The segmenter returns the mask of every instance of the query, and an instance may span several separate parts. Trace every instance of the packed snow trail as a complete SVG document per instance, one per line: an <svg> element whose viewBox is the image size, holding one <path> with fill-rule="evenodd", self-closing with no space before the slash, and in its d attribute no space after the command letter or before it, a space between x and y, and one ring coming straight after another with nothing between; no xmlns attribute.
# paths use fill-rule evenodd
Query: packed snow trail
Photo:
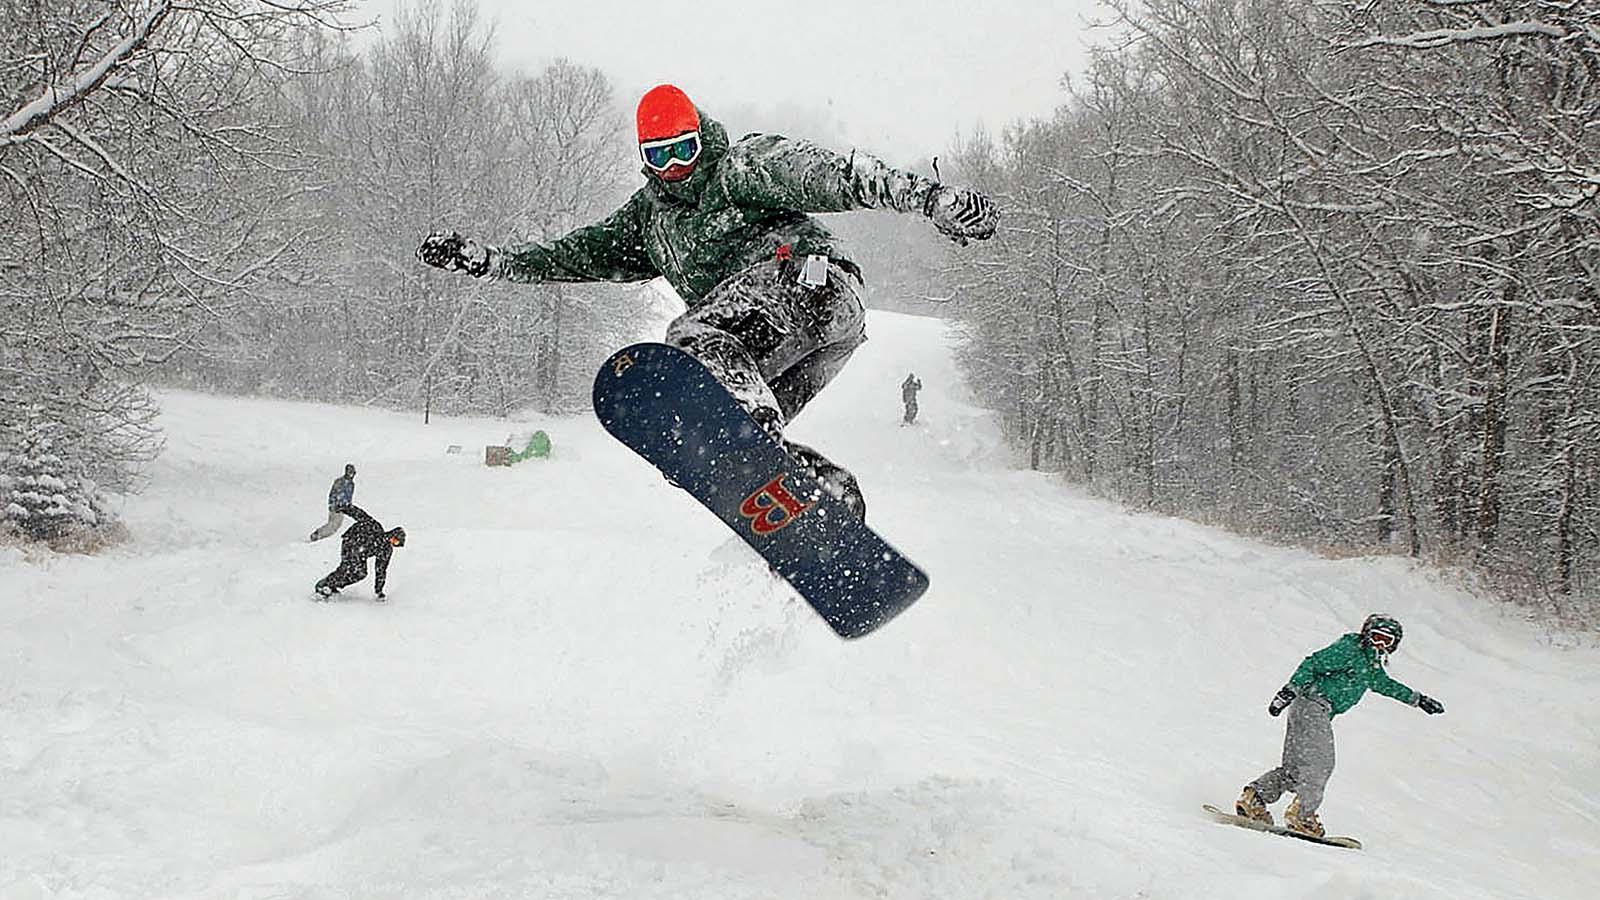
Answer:
<svg viewBox="0 0 1600 900"><path fill-rule="evenodd" d="M583 416L421 420L385 411L182 394L163 397L168 444L146 490L123 509L135 539L104 557L43 557L0 547L0 898L1046 898L1590 898L1600 881L1600 716L1590 695L1600 679L1600 653L1583 641L1552 641L1499 606L1461 593L1401 559L1328 560L1086 498L1049 476L1012 469L989 416L967 403L941 322L875 312L867 345L792 430L859 474L876 528L929 571L933 589L880 633L841 643L716 522ZM1275 762L1283 730L1264 706L1300 660L1376 610L1392 611L1407 627L1391 673L1447 704L1435 718L1375 695L1336 721L1339 761L1322 814L1331 832L1359 836L1365 851L1337 851L1211 823L1199 804L1230 805L1240 786ZM311 602L310 585L336 564L337 540L304 543L344 462L358 464L356 503L409 536L390 568L389 604L371 603L370 579L329 605ZM536 427L554 437L554 457L499 470L481 466L481 446ZM913 370L924 384L918 425L902 427L898 384Z"/></svg>

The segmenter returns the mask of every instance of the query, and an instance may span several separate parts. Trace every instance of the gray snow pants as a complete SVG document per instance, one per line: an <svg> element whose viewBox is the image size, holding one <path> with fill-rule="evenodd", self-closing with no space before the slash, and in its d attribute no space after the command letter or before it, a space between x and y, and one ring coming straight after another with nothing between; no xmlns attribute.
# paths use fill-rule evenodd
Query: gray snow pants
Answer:
<svg viewBox="0 0 1600 900"><path fill-rule="evenodd" d="M1331 707L1326 699L1315 694L1300 694L1287 708L1287 722L1281 765L1263 774L1251 784L1266 804L1275 803L1285 791L1296 793L1303 812L1314 813L1322 802L1325 787L1333 771L1335 763L1334 739L1331 724Z"/></svg>
<svg viewBox="0 0 1600 900"><path fill-rule="evenodd" d="M328 520L324 525L320 526L310 534L310 540L314 542L336 534L343 523L345 516L341 513L330 507Z"/></svg>
<svg viewBox="0 0 1600 900"><path fill-rule="evenodd" d="M865 310L844 269L834 262L828 264L826 283L815 287L797 282L801 262L772 259L752 265L721 282L701 301L668 325L665 342L684 350L702 362L757 420L769 425L775 436L842 368L857 347L865 341Z"/></svg>

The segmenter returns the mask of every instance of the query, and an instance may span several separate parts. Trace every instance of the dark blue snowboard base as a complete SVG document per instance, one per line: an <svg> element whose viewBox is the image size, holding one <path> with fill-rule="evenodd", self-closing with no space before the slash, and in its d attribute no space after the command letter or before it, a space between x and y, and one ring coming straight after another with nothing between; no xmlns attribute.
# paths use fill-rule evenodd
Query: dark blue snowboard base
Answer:
<svg viewBox="0 0 1600 900"><path fill-rule="evenodd" d="M701 364L686 353L663 343L639 343L617 352L599 369L593 389L593 408L606 429L703 504L755 549L842 638L855 638L873 631L917 600L929 585L926 575L870 529L840 501L829 494L771 439Z"/></svg>

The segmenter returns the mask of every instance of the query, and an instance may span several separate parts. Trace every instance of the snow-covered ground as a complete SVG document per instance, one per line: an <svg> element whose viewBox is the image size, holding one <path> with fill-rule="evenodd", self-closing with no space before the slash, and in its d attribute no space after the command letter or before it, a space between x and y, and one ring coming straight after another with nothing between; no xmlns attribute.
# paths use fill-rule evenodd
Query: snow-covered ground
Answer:
<svg viewBox="0 0 1600 900"><path fill-rule="evenodd" d="M34 558L0 547L0 898L1034 898L1593 898L1600 889L1600 652L1582 642L1560 642L1400 560L1326 560L1167 518L1130 514L1009 465L988 415L966 403L940 322L874 313L871 342L793 430L860 474L876 527L929 571L934 587L917 605L872 637L842 643L713 520L585 418L440 419L352 408L178 394L164 397L169 444L146 491L125 505L134 541L103 557ZM1437 718L1374 695L1335 723L1340 761L1322 815L1331 831L1361 837L1365 851L1337 851L1211 823L1199 804L1229 805L1242 784L1276 760L1283 726L1264 707L1297 662L1377 609L1395 613L1408 631L1390 671L1448 705ZM371 603L370 580L331 604L311 603L309 585L334 565L338 542L304 543L344 462L358 464L357 503L410 536L391 568L390 603ZM535 427L553 435L555 458L498 470L481 466L482 445ZM901 428L898 385L911 370L923 379L922 423Z"/></svg>

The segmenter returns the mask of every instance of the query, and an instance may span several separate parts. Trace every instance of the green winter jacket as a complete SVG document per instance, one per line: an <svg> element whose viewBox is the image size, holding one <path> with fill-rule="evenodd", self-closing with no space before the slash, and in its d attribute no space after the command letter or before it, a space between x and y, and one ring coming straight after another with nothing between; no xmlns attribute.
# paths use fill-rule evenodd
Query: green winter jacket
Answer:
<svg viewBox="0 0 1600 900"><path fill-rule="evenodd" d="M1359 634L1351 633L1343 636L1331 645L1306 657L1289 680L1289 685L1295 688L1297 693L1305 693L1308 688L1327 699L1331 707L1331 715L1338 715L1351 709L1369 689L1414 706L1418 704L1419 692L1388 676L1375 649L1361 645Z"/></svg>
<svg viewBox="0 0 1600 900"><path fill-rule="evenodd" d="M936 183L859 154L846 157L805 141L764 134L749 135L730 147L724 126L701 112L702 151L691 176L679 182L665 182L646 170L647 183L610 217L549 242L491 248L489 276L519 282L643 281L663 275L692 308L723 280L758 261L771 258L779 246L789 243L796 258L818 253L855 267L839 255L831 232L805 213L884 208L919 212Z"/></svg>

